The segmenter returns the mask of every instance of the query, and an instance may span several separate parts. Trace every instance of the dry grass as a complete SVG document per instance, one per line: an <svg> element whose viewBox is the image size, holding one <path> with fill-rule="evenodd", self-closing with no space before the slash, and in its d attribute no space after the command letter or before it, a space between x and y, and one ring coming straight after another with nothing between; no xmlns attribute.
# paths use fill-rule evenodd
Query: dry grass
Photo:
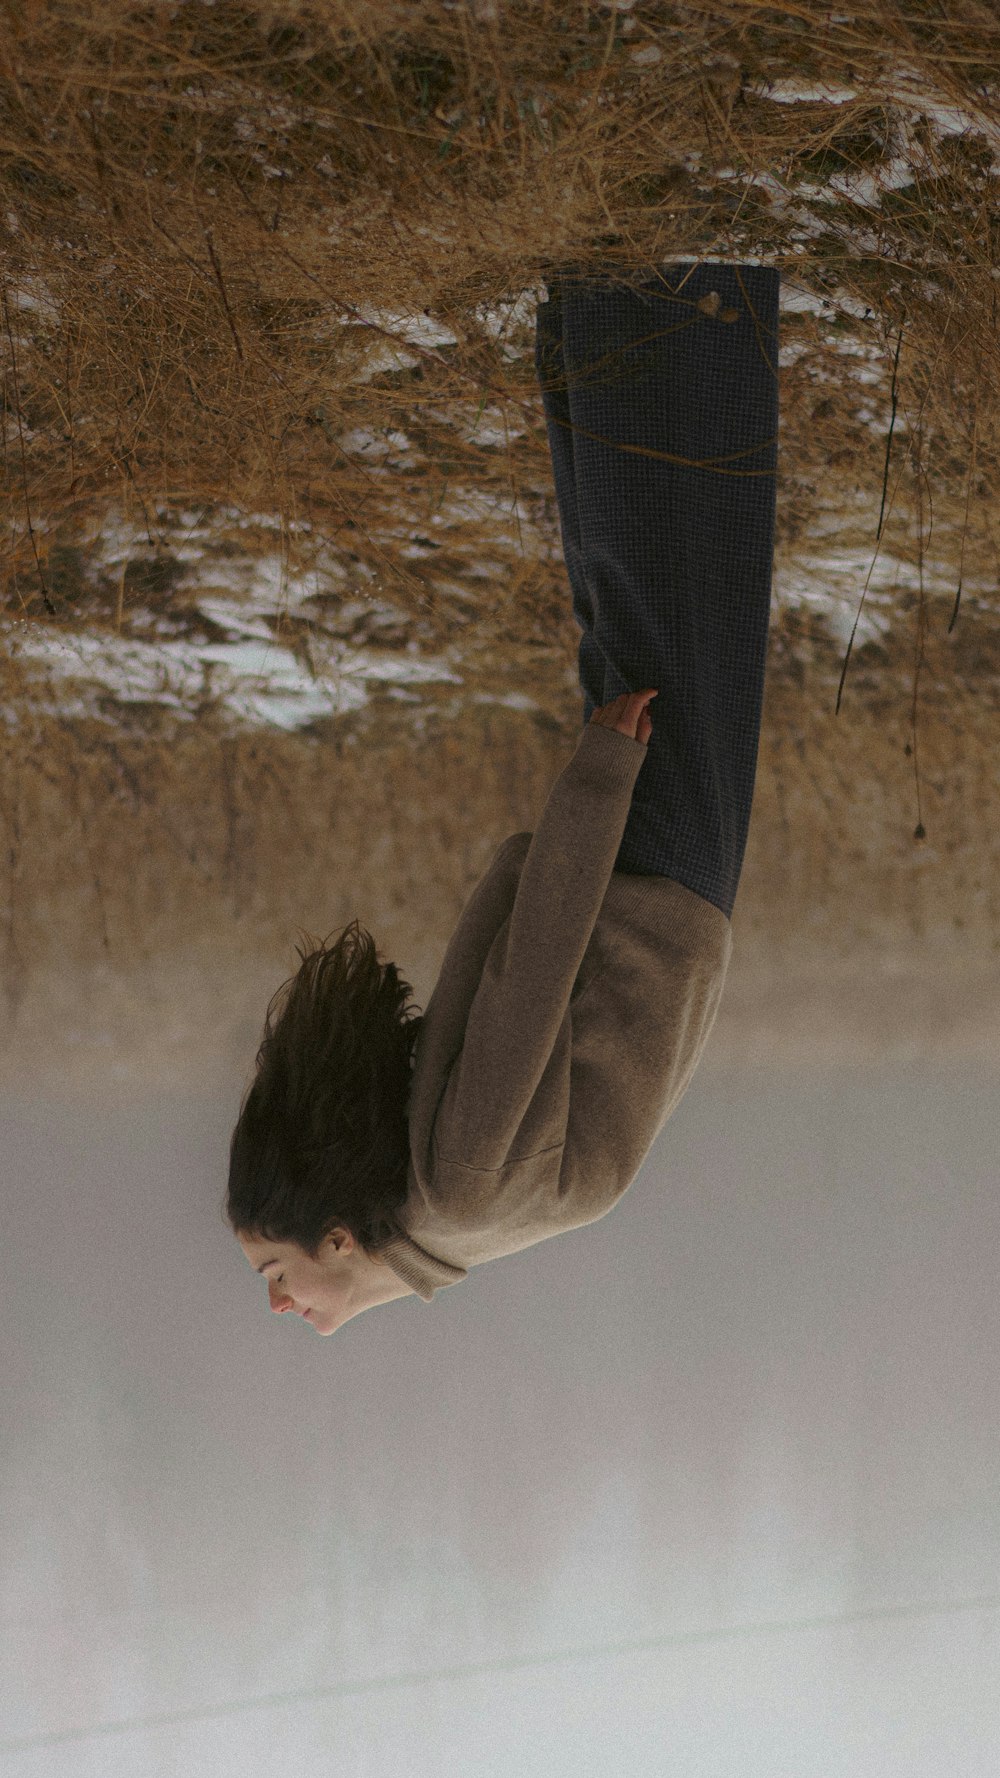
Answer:
<svg viewBox="0 0 1000 1778"><path fill-rule="evenodd" d="M289 570L347 562L436 648L461 625L475 673L526 676L532 646L571 657L572 631L533 356L533 291L550 263L648 268L664 257L767 256L791 287L829 299L828 312L783 315L778 560L830 527L851 525L860 551L887 549L917 569L920 593L899 598L902 646L856 652L848 683L914 773L915 807L894 781L890 878L899 837L949 809L946 731L982 712L970 820L983 815L997 676L988 597L957 615L963 576L997 586L1000 215L1000 21L990 0L864 0L838 11L812 0L777 6L730 0L704 5L352 0L264 6L112 0L5 0L0 46L0 362L3 366L2 601L8 628L118 636L151 612L183 621L168 520L180 509L276 517ZM80 907L98 957L125 943L129 847L166 848L186 881L184 806L208 771L219 830L203 841L206 931L243 914L225 900L253 854L252 820L208 731L169 795L153 752L130 737L126 777L105 772L115 734L28 714L8 740L9 777L0 822L14 886L5 941L12 1007L49 934ZM777 612L771 698L748 880L775 881L788 861L788 808L800 826L801 902L776 916L770 887L752 906L800 932L809 899L851 899L844 845L873 755L860 737L830 765L830 733L803 710L803 682L832 708L847 653L810 676L814 637L804 616ZM144 527L149 550L112 580L86 575L87 539L109 511ZM51 905L35 819L85 836ZM937 710L938 781L931 739L923 786L915 756L918 694ZM853 97L779 102L767 90L781 80L851 87ZM0 694L9 710L30 700L31 685L8 654ZM1000 912L968 874L977 935L1000 930ZM497 569L470 604L453 594L484 555ZM455 341L401 340L401 317L434 322ZM304 753L275 741L285 805ZM879 878L879 808L865 815L871 884ZM389 443L378 462L350 441L359 428ZM808 864L820 855L843 861L839 889ZM932 108L951 105L969 121L942 135ZM550 734L530 783L537 789L557 759ZM482 863L478 851L451 886L455 904ZM568 734L576 706L569 694L550 706ZM951 919L943 876L930 925ZM878 187L904 153L912 172ZM122 816L105 855L102 820ZM293 835L273 855L294 869ZM272 913L283 905L281 883L269 877Z"/></svg>
<svg viewBox="0 0 1000 1778"><path fill-rule="evenodd" d="M533 828L552 782L573 749L574 699L568 691L547 725L531 713L463 702L428 711L420 733L410 712L385 700L314 735L221 733L210 723L184 724L166 747L94 722L72 735L51 716L15 730L0 798L4 840L0 918L0 1075L19 1060L62 1072L77 1051L91 1050L103 1067L145 1050L157 1071L169 1049L185 1067L219 1054L237 1080L253 1060L267 999L294 967L296 934L333 932L357 915L400 966L425 1006L458 914L504 837ZM997 1054L996 970L1000 947L1000 837L995 819L997 699L956 677L929 705L921 749L927 843L914 846L911 762L905 754L910 645L898 644L875 669L872 723L833 715L838 651L820 639L800 662L780 640L769 679L750 844L734 916L734 963L722 1013L736 1017L743 1057L757 1050L764 1029L790 1059L826 1042L862 1056L886 1042L920 1047L931 1029L914 1028L903 982L913 981L960 1025L970 1017L976 994L993 1004L989 1056ZM853 982L854 1015L834 1014L840 983Z"/></svg>
<svg viewBox="0 0 1000 1778"><path fill-rule="evenodd" d="M144 523L154 547L164 503L280 514L288 559L304 567L322 546L354 553L407 610L434 608L433 580L400 551L455 487L478 490L504 509L551 486L531 353L531 312L496 336L483 310L537 283L547 262L648 266L664 255L765 252L804 289L843 292L861 307L826 324L809 314L787 317L783 337L805 348L783 388L782 535L806 530L817 498L860 482L879 496L893 397L896 433L886 491L913 534L923 499L921 549L929 535L931 504L964 536L995 500L1000 337L996 329L1000 20L979 0L918 0L904 8L869 0L841 14L813 0L777 7L727 0L712 5L513 3L144 4L41 0L7 10L0 64L0 246L3 258L4 455L2 485L7 608L29 621L122 624L127 598L88 611L61 595L49 562L110 499ZM361 315L433 317L456 336L455 346L413 345L407 366L371 374L371 347L392 333ZM884 373L877 427L852 417L849 359L823 360L852 337L877 349ZM834 174L884 169L912 125L913 180L867 202L819 189ZM357 426L410 441L404 460L380 473L340 441ZM851 85L848 102L774 103L764 85L784 79ZM962 108L972 126L942 139L894 89ZM448 542L458 559L490 538L490 511L469 518ZM510 596L530 609L537 565L522 557ZM476 443L484 413L505 442Z"/></svg>

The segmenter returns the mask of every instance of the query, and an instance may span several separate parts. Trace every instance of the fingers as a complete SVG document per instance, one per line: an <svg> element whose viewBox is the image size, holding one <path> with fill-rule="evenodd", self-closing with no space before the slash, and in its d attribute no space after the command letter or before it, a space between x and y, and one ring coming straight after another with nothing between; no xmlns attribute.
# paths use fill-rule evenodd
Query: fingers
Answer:
<svg viewBox="0 0 1000 1778"><path fill-rule="evenodd" d="M659 693L655 687L636 693L624 693L607 705L595 708L590 718L591 722L600 723L647 742L652 731L652 726L648 711L648 705Z"/></svg>
<svg viewBox="0 0 1000 1778"><path fill-rule="evenodd" d="M630 713L635 713L638 721L649 724L650 720L648 707L651 702L659 694L655 689L628 695L627 700L627 707Z"/></svg>

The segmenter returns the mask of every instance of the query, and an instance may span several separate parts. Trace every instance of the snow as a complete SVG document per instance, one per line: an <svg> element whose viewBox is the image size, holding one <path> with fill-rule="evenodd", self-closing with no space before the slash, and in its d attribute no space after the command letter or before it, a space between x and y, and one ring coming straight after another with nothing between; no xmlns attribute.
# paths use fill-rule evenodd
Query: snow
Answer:
<svg viewBox="0 0 1000 1778"><path fill-rule="evenodd" d="M458 648L433 659L421 658L416 639L400 650L354 646L330 631L309 601L319 592L339 594L339 623L364 616L370 634L400 621L400 612L374 597L380 583L364 564L349 565L320 548L308 573L291 573L279 547L221 559L210 552L222 532L281 533L279 516L228 508L156 513L162 542L187 571L182 591L194 635L152 634L148 639L0 620L2 637L63 714L106 714L108 703L153 702L190 717L211 698L236 721L290 730L364 706L372 684L405 701L417 701L416 687L433 682L464 683ZM750 173L735 167L714 168L714 177L757 186L791 225L792 246L800 251L832 222L816 212L826 203L854 206L841 221L845 251L854 258L881 250L876 233L863 225L885 195L935 171L933 140L966 133L983 137L993 152L992 171L1000 172L1000 135L994 95L983 94L984 112L958 107L927 90L914 70L898 65L883 87L790 79L757 82L752 91L773 104L886 105L890 144L881 163L791 185L772 170ZM821 539L819 518L813 544L775 568L775 604L818 608L845 644L867 585L855 642L885 635L901 588L917 590L917 569L893 556ZM378 328L356 381L419 362L410 347L433 350L457 344L455 332L428 314L400 315L376 306L362 307L336 324ZM498 507L494 494L453 484L426 526L485 520L498 540L517 543L519 525L530 532L533 519L521 500ZM493 303L474 308L475 325L511 360L529 353L535 304L547 296L543 281ZM869 319L872 311L842 288L820 294L785 271L780 292L781 313ZM149 548L147 532L112 512L90 543L93 566L112 576ZM500 448L526 429L507 422L503 408L485 401L479 410L427 415L478 446ZM342 450L371 463L374 476L413 449L405 432L354 427L338 438ZM885 378L884 351L862 339L830 336L826 344L849 362L851 383L881 385ZM8 292L12 312L51 321L59 312L43 281L24 276ZM504 562L470 562L463 599L477 577L490 585L508 571ZM884 435L889 420L876 401L862 401L854 417ZM952 593L952 579L924 564L924 591ZM712 262L769 264L768 254L747 250L734 257L712 252ZM810 348L790 338L781 342L780 364L791 366ZM248 143L265 134L252 117L239 117L234 133ZM660 49L650 44L630 53L639 68L659 60ZM403 557L428 557L407 531L397 539ZM694 150L681 157L688 168L703 177L703 156ZM535 708L533 700L513 694L499 700L517 708ZM213 640L197 640L198 618L213 626ZM933 131L930 147L917 137L921 118ZM290 614L298 617L295 638L280 632ZM286 529L308 534L308 522L294 520ZM283 122L278 106L270 107L269 126ZM616 0L623 14L635 0Z"/></svg>
<svg viewBox="0 0 1000 1778"><path fill-rule="evenodd" d="M342 648L338 658L330 650L317 671L311 672L263 626L251 619L235 621L233 640L205 644L178 639L153 642L83 632L69 636L32 632L18 644L19 655L48 687L53 708L65 713L99 713L95 700L101 693L123 703L154 703L193 715L206 698L216 699L229 714L244 722L295 730L319 718L346 714L368 703L368 682L419 684L442 682L461 684L461 675L448 660L418 659L407 653L367 656L363 650Z"/></svg>

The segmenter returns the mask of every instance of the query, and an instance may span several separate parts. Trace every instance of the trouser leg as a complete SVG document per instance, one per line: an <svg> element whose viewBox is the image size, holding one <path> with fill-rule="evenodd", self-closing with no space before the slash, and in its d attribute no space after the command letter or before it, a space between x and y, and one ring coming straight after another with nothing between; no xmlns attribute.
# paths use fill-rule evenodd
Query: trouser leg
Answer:
<svg viewBox="0 0 1000 1778"><path fill-rule="evenodd" d="M773 267L671 264L632 288L615 278L588 279L563 270L549 278L550 301L537 309L536 364L543 393L566 565L580 632L579 667L586 723L595 707L649 685L660 691L649 709L653 728L615 868L629 873L672 876L731 915L745 851L756 771L768 636L776 491L779 273Z"/></svg>

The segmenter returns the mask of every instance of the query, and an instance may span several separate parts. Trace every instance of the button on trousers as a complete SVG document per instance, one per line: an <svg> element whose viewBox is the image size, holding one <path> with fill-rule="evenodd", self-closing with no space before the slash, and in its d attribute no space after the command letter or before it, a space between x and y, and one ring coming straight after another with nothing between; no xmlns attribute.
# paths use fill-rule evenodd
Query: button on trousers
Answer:
<svg viewBox="0 0 1000 1778"><path fill-rule="evenodd" d="M753 265L670 263L654 274L584 276L562 265L545 275L550 300L537 305L536 366L544 403L564 554L577 623L584 718L624 693L655 687L660 695L648 705L653 728L615 866L621 872L670 876L731 916L745 852L756 773L768 637L776 497L779 271Z"/></svg>

